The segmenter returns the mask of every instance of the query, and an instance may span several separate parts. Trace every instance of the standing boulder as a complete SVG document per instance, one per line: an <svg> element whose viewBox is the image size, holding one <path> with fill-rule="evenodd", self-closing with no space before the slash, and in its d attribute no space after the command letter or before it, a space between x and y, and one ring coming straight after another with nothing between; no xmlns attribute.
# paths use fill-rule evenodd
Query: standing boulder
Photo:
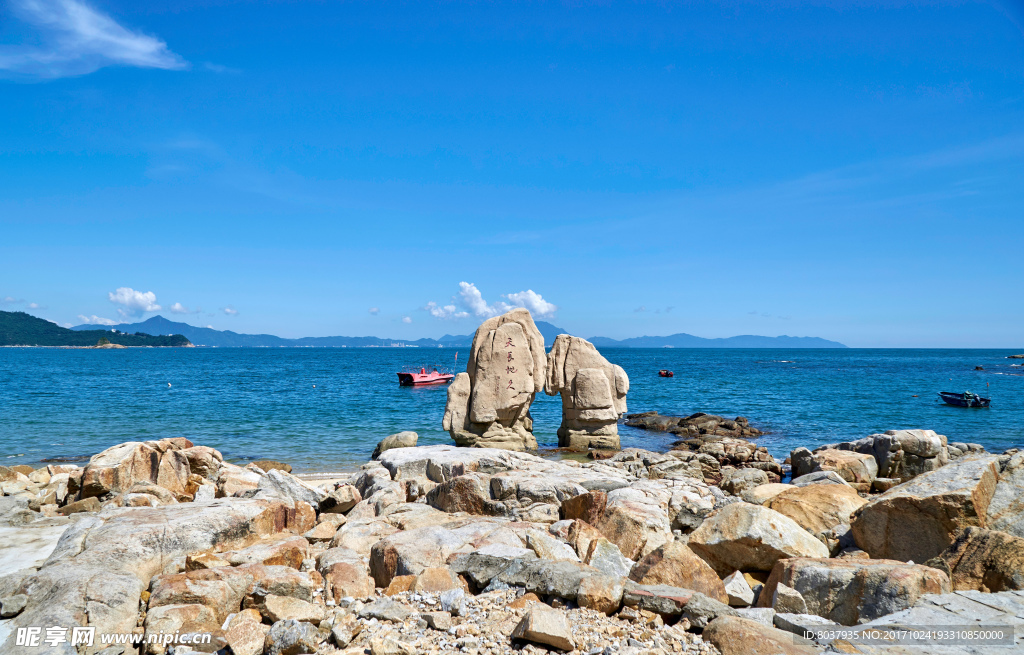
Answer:
<svg viewBox="0 0 1024 655"><path fill-rule="evenodd" d="M710 565L721 576L725 576L737 570L746 571L771 571L778 559L793 557L828 557L829 552L825 545L791 519L769 508L738 501L725 506L715 514L705 520L689 537L689 547Z"/></svg>
<svg viewBox="0 0 1024 655"><path fill-rule="evenodd" d="M628 377L622 368L607 361L591 343L581 338L568 335L558 335L547 360L547 377L544 389L549 396L560 394L562 401L562 422L558 431L559 445L576 450L599 449L618 449L620 445L617 429L617 420L627 411L626 397L629 387Z"/></svg>
<svg viewBox="0 0 1024 655"><path fill-rule="evenodd" d="M993 496L998 478L997 457L993 456L961 457L938 470L921 475L878 496L854 513L851 526L856 545L873 558L923 562L937 555L947 548L964 528L972 526L986 527L988 507Z"/></svg>
<svg viewBox="0 0 1024 655"><path fill-rule="evenodd" d="M532 433L533 423L529 409L537 391L543 387L547 361L542 337L527 309L514 309L503 315L488 319L477 329L473 341L466 372L458 374L449 387L446 406L442 424L459 446L499 448L519 451L537 449L537 443Z"/></svg>
<svg viewBox="0 0 1024 655"><path fill-rule="evenodd" d="M987 511L988 528L998 530L1024 539L1024 452L1018 452L1010 458L1001 471L992 500Z"/></svg>

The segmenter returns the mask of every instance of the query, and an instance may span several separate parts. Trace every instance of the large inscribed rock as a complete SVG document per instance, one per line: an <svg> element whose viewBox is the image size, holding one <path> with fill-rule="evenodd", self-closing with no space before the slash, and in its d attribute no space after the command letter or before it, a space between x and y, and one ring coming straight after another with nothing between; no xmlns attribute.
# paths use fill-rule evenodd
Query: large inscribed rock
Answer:
<svg viewBox="0 0 1024 655"><path fill-rule="evenodd" d="M520 451L538 448L532 432L532 420L529 409L536 392L544 383L546 360L543 339L527 309L513 309L506 314L486 320L475 333L466 372L457 374L449 388L443 426L459 446L486 447Z"/></svg>
<svg viewBox="0 0 1024 655"><path fill-rule="evenodd" d="M556 338L547 362L547 377L544 390L549 395L562 394L562 423L558 431L559 445L577 450L593 448L619 449L620 445L617 429L618 418L627 411L626 403L629 381L624 370L605 359L591 343L581 338L562 334Z"/></svg>

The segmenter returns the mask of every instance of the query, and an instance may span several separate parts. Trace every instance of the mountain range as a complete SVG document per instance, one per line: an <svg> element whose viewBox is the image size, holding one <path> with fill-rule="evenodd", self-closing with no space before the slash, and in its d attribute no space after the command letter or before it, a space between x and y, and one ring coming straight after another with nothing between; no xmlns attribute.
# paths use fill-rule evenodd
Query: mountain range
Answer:
<svg viewBox="0 0 1024 655"><path fill-rule="evenodd" d="M109 329L86 326L86 330L72 330L59 326L52 322L23 312L10 312L0 311L0 346L92 347L102 343L130 347L182 347L191 345L189 341L179 333L155 336L136 329L132 335L123 331L114 332Z"/></svg>
<svg viewBox="0 0 1024 655"><path fill-rule="evenodd" d="M184 335L193 345L211 347L384 347L396 345L423 347L469 347L474 335L444 335L438 339L396 340L372 336L356 337L336 336L289 339L267 334L252 335L193 326L185 323L172 321L158 315L138 323L126 323L107 327L124 333L173 334ZM843 344L816 337L765 336L745 335L726 338L704 338L682 333L666 336L647 336L618 340L605 337L592 337L588 339L597 347L656 348L847 348ZM548 346L552 344L556 336L568 332L548 322L535 321ZM72 326L71 330L97 330L97 325Z"/></svg>

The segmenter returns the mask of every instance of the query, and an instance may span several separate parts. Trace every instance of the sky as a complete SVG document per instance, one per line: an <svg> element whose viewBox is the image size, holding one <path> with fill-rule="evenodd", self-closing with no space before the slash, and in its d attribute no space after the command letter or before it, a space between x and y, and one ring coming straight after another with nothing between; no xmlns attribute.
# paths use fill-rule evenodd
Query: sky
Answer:
<svg viewBox="0 0 1024 655"><path fill-rule="evenodd" d="M743 334L817 336L859 347L1022 347L1024 339L1024 0L976 2L457 3L9 0L0 4L0 310L30 312L63 325L136 321L159 314L196 325L289 337L338 335L413 338L469 333L485 318L517 305L579 336L627 337L685 332L709 338Z"/></svg>

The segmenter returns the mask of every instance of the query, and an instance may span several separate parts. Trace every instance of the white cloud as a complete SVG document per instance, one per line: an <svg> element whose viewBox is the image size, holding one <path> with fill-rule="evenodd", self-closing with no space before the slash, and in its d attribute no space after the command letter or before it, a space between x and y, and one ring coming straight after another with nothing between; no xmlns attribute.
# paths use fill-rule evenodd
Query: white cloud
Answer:
<svg viewBox="0 0 1024 655"><path fill-rule="evenodd" d="M109 326L116 325L118 322L111 319L101 317L94 315L89 316L81 315L77 315L82 324L99 325Z"/></svg>
<svg viewBox="0 0 1024 655"><path fill-rule="evenodd" d="M236 316L240 313L230 306L222 308L222 312L226 315L231 316Z"/></svg>
<svg viewBox="0 0 1024 655"><path fill-rule="evenodd" d="M50 78L86 74L103 67L116 65L173 70L185 69L189 65L184 59L169 50L165 42L155 37L130 30L117 23L114 19L78 0L14 0L11 4L14 13L26 22L39 28L42 46L5 46L0 49L0 69L31 76Z"/></svg>
<svg viewBox="0 0 1024 655"><path fill-rule="evenodd" d="M547 301L539 294L531 290L501 295L509 302L499 301L490 304L484 299L479 289L473 283L459 282L459 294L452 297L452 303L442 306L435 302L428 302L424 309L435 317L445 319L455 319L467 317L471 314L481 318L488 318L502 314L514 308L524 307L537 317L550 317L558 310L557 306Z"/></svg>
<svg viewBox="0 0 1024 655"><path fill-rule="evenodd" d="M191 310L186 306L182 305L180 302L176 302L167 309L172 313L177 314L197 314L202 313L202 308L196 308L195 310Z"/></svg>
<svg viewBox="0 0 1024 655"><path fill-rule="evenodd" d="M130 316L139 316L147 312L158 311L162 309L160 305L156 303L156 294L150 291L146 292L140 292L128 287L121 287L114 292L108 293L108 298L110 302L124 306L118 309L118 311L124 319Z"/></svg>
<svg viewBox="0 0 1024 655"><path fill-rule="evenodd" d="M30 309L36 310L43 309L47 309L47 307L42 306L37 303L33 302L27 304L27 308Z"/></svg>
<svg viewBox="0 0 1024 655"><path fill-rule="evenodd" d="M412 321L411 317L407 316L405 316L402 318L402 322L406 324L408 324L412 323Z"/></svg>
<svg viewBox="0 0 1024 655"><path fill-rule="evenodd" d="M368 309L370 315L378 315L380 311L381 310L377 307L372 307Z"/></svg>
<svg viewBox="0 0 1024 655"><path fill-rule="evenodd" d="M16 299L10 296L0 299L0 304L16 304L24 302L22 299Z"/></svg>

